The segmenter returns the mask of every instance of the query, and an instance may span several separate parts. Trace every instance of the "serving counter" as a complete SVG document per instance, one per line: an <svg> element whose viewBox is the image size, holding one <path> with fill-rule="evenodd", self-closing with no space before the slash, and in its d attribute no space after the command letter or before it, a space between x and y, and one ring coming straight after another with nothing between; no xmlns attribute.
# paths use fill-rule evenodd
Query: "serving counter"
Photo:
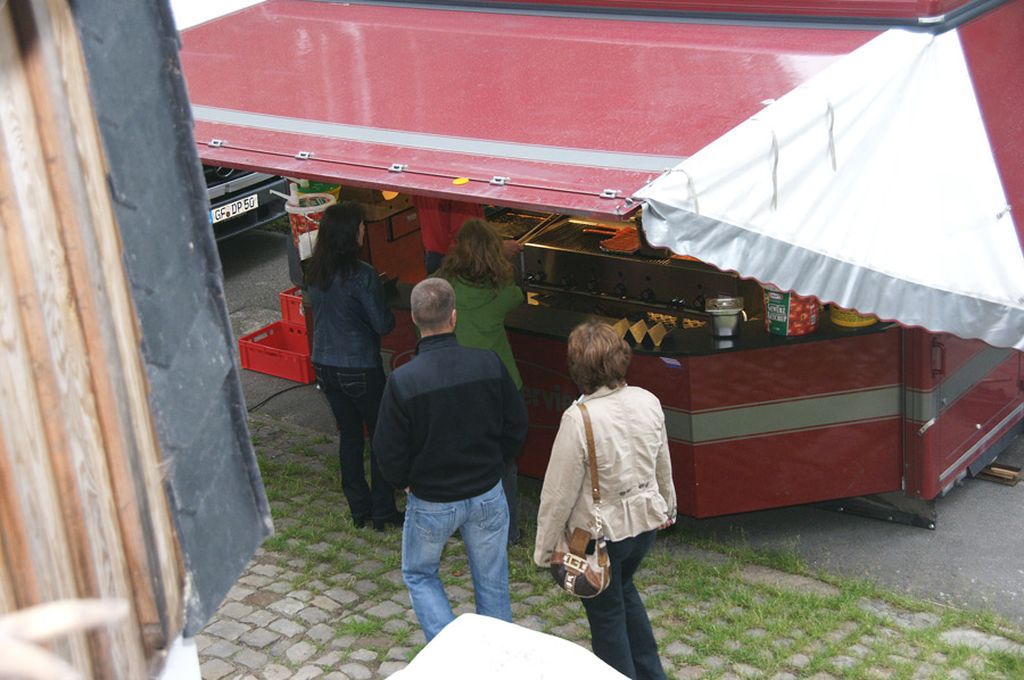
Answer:
<svg viewBox="0 0 1024 680"><path fill-rule="evenodd" d="M655 394L663 401L680 513L702 517L844 497L898 490L902 475L901 438L900 329L886 324L858 330L841 329L826 322L814 335L789 338L768 335L761 320L746 321L737 337L724 340L712 338L710 324L671 331L656 349L648 338L634 345L634 357L626 380ZM530 431L519 468L522 474L542 478L562 413L579 394L566 369L566 338L576 325L596 315L526 303L509 314L505 324L524 384L523 395L530 415ZM384 352L392 368L410 359L417 339L408 310L408 286L400 283L393 293L397 329L384 338ZM599 316L612 324L619 319Z"/></svg>
<svg viewBox="0 0 1024 680"><path fill-rule="evenodd" d="M1021 355L973 341L882 323L858 329L836 327L825 317L816 333L794 337L768 335L761 319L746 320L735 338L715 339L708 324L673 329L656 348L648 336L633 345L634 357L626 380L655 394L662 401L681 513L698 518L820 501L870 496L869 513L934 528L934 498L947 492L960 479L987 466L1021 428ZM566 339L573 328L585 319L598 317L614 324L619 318L549 305L551 299L530 295L531 301L508 314L505 324L524 384L523 395L529 411L530 431L519 466L523 474L542 478L562 413L579 394L566 369ZM391 292L397 321L395 330L382 340L388 368L399 366L413 356L417 336L408 311L409 284L398 284Z"/></svg>
<svg viewBox="0 0 1024 680"><path fill-rule="evenodd" d="M680 512L696 518L821 501L885 495L885 503L865 506L885 517L934 527L933 499L992 461L1024 422L1021 354L942 334L882 322L856 329L834 325L824 312L814 332L786 337L765 331L765 295L760 285L691 258L648 247L639 221L608 223L575 217L504 210L488 216L505 237L524 245L515 270L529 302L506 316L506 328L524 384L523 393L530 414L530 431L519 467L523 474L542 477L561 415L579 394L566 370L566 338L585 319L599 318L620 327L635 352L626 380L657 395L663 404ZM401 283L392 291L398 326L383 342L392 368L410 359L417 339L407 308L410 286ZM707 306L725 299L742 306L749 319L741 322L734 337L715 338Z"/></svg>

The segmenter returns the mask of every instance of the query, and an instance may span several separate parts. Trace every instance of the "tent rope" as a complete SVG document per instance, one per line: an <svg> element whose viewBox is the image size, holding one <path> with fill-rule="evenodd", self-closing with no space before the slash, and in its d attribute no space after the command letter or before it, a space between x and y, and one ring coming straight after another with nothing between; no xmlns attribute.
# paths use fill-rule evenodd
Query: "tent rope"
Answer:
<svg viewBox="0 0 1024 680"><path fill-rule="evenodd" d="M778 183L779 147L778 138L775 129L771 128L772 142L771 150L772 156L772 169L771 173L772 177L773 194L772 196L771 207L773 211L777 210L779 190Z"/></svg>
<svg viewBox="0 0 1024 680"><path fill-rule="evenodd" d="M777 210L779 190L778 184L779 146L778 138L773 126L764 120L755 116L749 119L764 124L769 128L772 138L772 142L770 152L772 156L772 162L771 175L773 191L771 203L771 208L773 211Z"/></svg>
<svg viewBox="0 0 1024 680"><path fill-rule="evenodd" d="M693 208L692 212L697 215L701 214L700 212L698 194L696 190L694 181L692 177L685 169L680 166L668 170L666 174L677 173L682 173L686 178L689 197L693 204Z"/></svg>
<svg viewBox="0 0 1024 680"><path fill-rule="evenodd" d="M826 98L828 118L828 151L833 171L837 171L837 164L835 148L834 128L835 120L835 112L832 102Z"/></svg>

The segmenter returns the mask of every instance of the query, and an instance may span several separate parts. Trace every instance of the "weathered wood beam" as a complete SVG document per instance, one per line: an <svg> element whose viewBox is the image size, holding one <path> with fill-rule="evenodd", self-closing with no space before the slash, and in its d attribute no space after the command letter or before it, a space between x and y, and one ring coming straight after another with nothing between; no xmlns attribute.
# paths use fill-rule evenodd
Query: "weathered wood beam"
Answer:
<svg viewBox="0 0 1024 680"><path fill-rule="evenodd" d="M0 415L0 538L0 611L56 599L79 597L122 598L132 603L133 616L121 624L55 645L55 649L91 678L145 678L182 625L183 566L160 470L161 459L149 411L137 324L123 268L120 238L106 183L106 167L89 93L87 75L70 9L59 0L32 0L0 7L0 161L0 399L6 403Z"/></svg>

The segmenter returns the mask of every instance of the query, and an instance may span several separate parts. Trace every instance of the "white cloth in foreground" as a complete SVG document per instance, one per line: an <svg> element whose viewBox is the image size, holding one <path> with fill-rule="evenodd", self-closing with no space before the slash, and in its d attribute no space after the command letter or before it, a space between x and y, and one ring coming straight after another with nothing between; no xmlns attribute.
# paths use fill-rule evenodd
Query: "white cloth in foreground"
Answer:
<svg viewBox="0 0 1024 680"><path fill-rule="evenodd" d="M568 677L581 677L590 680L620 680L625 677L582 647L566 640L489 617L465 613L448 625L420 652L406 668L390 676L394 680L465 680L513 680L536 679L564 680Z"/></svg>

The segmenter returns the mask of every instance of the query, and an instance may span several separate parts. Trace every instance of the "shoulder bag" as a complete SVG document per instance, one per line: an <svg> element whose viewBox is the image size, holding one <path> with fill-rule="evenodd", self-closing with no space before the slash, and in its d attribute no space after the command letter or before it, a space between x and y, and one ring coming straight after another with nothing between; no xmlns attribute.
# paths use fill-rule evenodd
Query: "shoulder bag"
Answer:
<svg viewBox="0 0 1024 680"><path fill-rule="evenodd" d="M600 495L593 430L586 404L580 403L579 407L582 413L585 430L593 500L595 512L595 522L593 532L583 528L574 528L571 533L565 535L553 551L550 570L556 585L570 593L582 598L594 598L608 587L610 580L610 570L606 542L602 534L603 523L599 507ZM594 545L593 554L587 554L586 549L592 540Z"/></svg>

